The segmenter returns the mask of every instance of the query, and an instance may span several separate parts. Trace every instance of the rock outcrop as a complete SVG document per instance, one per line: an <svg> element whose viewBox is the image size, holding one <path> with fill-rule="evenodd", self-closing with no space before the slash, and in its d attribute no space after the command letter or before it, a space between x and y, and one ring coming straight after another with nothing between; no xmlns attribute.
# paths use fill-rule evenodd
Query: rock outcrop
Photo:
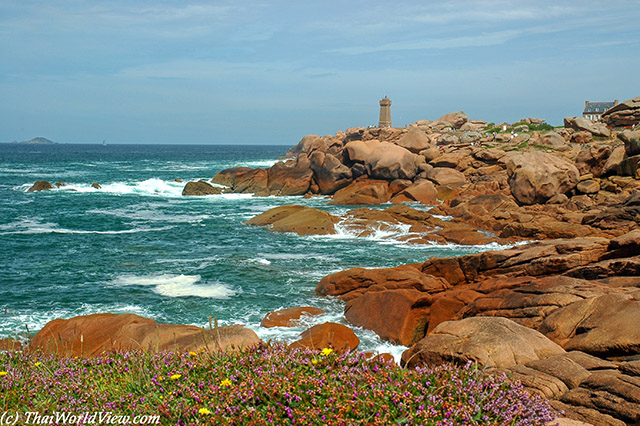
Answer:
<svg viewBox="0 0 640 426"><path fill-rule="evenodd" d="M300 339L292 343L289 347L296 348L304 348L320 350L326 348L330 348L340 352L352 351L356 349L360 342L358 338L352 330L348 327L337 323L328 322L316 325L305 331L300 335Z"/></svg>
<svg viewBox="0 0 640 426"><path fill-rule="evenodd" d="M334 225L340 219L324 211L308 207L296 205L286 205L271 209L247 221L246 225L263 226L268 226L271 230L279 232L293 232L299 235L323 235L335 233Z"/></svg>
<svg viewBox="0 0 640 426"><path fill-rule="evenodd" d="M513 195L520 203L525 204L543 203L558 194L565 194L576 186L579 180L579 174L577 168L568 161L556 156L542 152L532 152L528 153L511 155L506 162L510 188Z"/></svg>
<svg viewBox="0 0 640 426"><path fill-rule="evenodd" d="M47 181L36 181L28 190L28 192L33 192L49 190L53 189L53 185L51 185L51 183Z"/></svg>
<svg viewBox="0 0 640 426"><path fill-rule="evenodd" d="M196 326L158 323L153 320L133 314L114 314L107 313L75 317L67 320L59 319L51 321L33 337L26 350L40 350L46 354L50 353L66 356L90 357L114 350L143 350L153 352L167 350L182 352L203 350L211 352L236 351L256 345L261 341L252 330L239 325L227 326L208 330Z"/></svg>
<svg viewBox="0 0 640 426"><path fill-rule="evenodd" d="M200 196L213 195L222 193L222 187L215 187L210 184L206 182L201 180L201 181L188 182L185 186L182 192L182 196Z"/></svg>
<svg viewBox="0 0 640 426"><path fill-rule="evenodd" d="M602 114L601 120L609 126L616 127L620 127L636 125L640 123L640 96L633 98L625 101L611 108Z"/></svg>

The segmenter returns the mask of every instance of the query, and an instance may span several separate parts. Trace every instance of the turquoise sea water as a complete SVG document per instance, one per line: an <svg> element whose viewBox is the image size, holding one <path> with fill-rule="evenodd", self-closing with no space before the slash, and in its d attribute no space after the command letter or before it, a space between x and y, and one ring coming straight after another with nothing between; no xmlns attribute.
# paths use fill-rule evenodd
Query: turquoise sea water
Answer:
<svg viewBox="0 0 640 426"><path fill-rule="evenodd" d="M181 197L183 183L173 181L177 178L185 180L210 179L219 171L234 166L268 167L289 149L284 146L84 145L34 145L0 144L0 337L36 331L52 319L101 312L134 313L163 322L207 325L210 314L222 324L246 324L264 339L276 338L292 341L311 324L328 321L345 322L342 314L344 305L340 301L316 296L314 290L319 280L327 274L352 267L384 267L425 260L433 256L454 256L488 249L483 247L405 245L397 240L405 231L399 227L396 232L377 232L369 238L358 238L343 231L333 236L300 236L244 225L246 220L275 206L294 203L321 208L338 215L353 207L327 206L328 198L276 197L253 197L248 194L226 194L203 197ZM329 312L293 329L263 329L258 326L265 314L274 309L308 305L320 307ZM402 348L381 342L372 332L357 329L362 349L388 351L399 354ZM52 191L28 193L27 189L37 180L62 181L68 185ZM99 191L90 186L94 181L103 186Z"/></svg>

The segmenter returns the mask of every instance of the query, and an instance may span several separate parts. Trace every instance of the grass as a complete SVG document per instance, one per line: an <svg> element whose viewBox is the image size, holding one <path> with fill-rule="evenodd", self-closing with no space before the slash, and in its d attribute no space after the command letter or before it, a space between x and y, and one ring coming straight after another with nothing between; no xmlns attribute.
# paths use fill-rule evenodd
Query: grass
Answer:
<svg viewBox="0 0 640 426"><path fill-rule="evenodd" d="M22 413L37 412L43 415L107 412L133 423L134 416L157 416L161 425L245 425L285 424L306 425L407 424L438 425L541 425L555 419L555 413L543 399L530 396L518 385L501 378L485 376L471 364L461 367L446 365L430 369L407 370L375 360L367 360L361 353L337 354L329 349L318 351L291 350L282 344L267 344L240 353L216 355L205 353L163 353L121 352L88 359L60 358L33 353L0 353L0 410Z"/></svg>

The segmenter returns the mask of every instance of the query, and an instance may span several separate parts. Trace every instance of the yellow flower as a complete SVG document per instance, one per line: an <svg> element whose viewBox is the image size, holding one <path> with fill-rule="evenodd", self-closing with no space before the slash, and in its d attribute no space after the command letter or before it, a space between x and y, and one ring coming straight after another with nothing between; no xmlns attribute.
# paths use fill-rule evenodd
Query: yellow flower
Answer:
<svg viewBox="0 0 640 426"><path fill-rule="evenodd" d="M171 380L175 380L179 379L182 375L180 374L175 374L171 376L170 377Z"/></svg>
<svg viewBox="0 0 640 426"><path fill-rule="evenodd" d="M333 352L333 349L329 348L324 348L321 353L323 356L327 356Z"/></svg>
<svg viewBox="0 0 640 426"><path fill-rule="evenodd" d="M41 365L41 362L36 362L34 365L37 367Z"/></svg>
<svg viewBox="0 0 640 426"><path fill-rule="evenodd" d="M211 413L207 408L200 408L198 412L198 413L203 415L207 415Z"/></svg>
<svg viewBox="0 0 640 426"><path fill-rule="evenodd" d="M0 371L0 377L3 376L7 375L8 373L5 371Z"/></svg>
<svg viewBox="0 0 640 426"><path fill-rule="evenodd" d="M313 360L311 361L313 365L315 365L319 362L315 359L311 359Z"/></svg>
<svg viewBox="0 0 640 426"><path fill-rule="evenodd" d="M197 356L197 353L192 351L191 352L190 350L189 355L193 356Z"/></svg>
<svg viewBox="0 0 640 426"><path fill-rule="evenodd" d="M225 379L220 382L220 386L224 387L231 386L232 382L228 379Z"/></svg>

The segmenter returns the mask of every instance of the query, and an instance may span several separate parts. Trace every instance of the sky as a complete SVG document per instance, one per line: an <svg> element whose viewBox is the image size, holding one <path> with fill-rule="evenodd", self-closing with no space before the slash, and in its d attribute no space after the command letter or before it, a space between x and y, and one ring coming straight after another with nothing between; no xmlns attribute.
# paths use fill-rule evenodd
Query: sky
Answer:
<svg viewBox="0 0 640 426"><path fill-rule="evenodd" d="M306 134L331 134L351 127L377 125L380 99L386 95L392 100L391 113L393 126L404 126L419 120L434 120L451 111L464 110L471 119L511 123L525 117L543 118L553 125L561 125L564 116L580 115L586 101L626 100L640 95L640 1L518 1L496 0L470 1L333 1L262 1L0 0L0 143L42 136L60 143L125 143L198 144L295 144Z"/></svg>

